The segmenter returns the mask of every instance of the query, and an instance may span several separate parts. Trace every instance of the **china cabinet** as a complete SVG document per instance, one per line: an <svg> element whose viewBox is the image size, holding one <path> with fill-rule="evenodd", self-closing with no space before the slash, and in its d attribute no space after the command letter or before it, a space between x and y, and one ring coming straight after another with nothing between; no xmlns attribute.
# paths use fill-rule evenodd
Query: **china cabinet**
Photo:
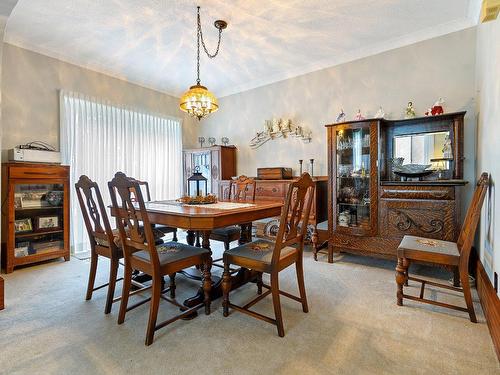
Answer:
<svg viewBox="0 0 500 375"><path fill-rule="evenodd" d="M408 234L451 241L455 241L459 231L460 209L460 187L467 183L463 179L463 124L465 112L459 112L442 115L400 120L370 119L327 125L329 178L328 191L328 261L333 262L333 252L344 251L395 259L397 246L404 235Z"/></svg>
<svg viewBox="0 0 500 375"><path fill-rule="evenodd" d="M188 190L187 180L196 170L202 174L207 180L207 194L219 194L219 185L221 180L228 180L236 175L236 146L213 146L203 148L189 149L183 150L184 190L184 194L187 194Z"/></svg>
<svg viewBox="0 0 500 375"><path fill-rule="evenodd" d="M18 266L62 257L66 260L70 259L69 244L69 167L60 165L10 162L2 164L2 264L5 272L10 273Z"/></svg>

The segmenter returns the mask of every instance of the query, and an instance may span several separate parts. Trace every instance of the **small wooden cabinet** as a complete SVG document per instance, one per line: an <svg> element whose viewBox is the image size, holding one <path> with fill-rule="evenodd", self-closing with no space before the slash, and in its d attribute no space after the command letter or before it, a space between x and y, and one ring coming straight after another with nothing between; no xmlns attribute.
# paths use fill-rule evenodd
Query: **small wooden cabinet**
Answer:
<svg viewBox="0 0 500 375"><path fill-rule="evenodd" d="M309 218L309 224L308 237L315 247L318 242L318 234L317 225L321 222L327 220L327 200L328 178L325 176L313 177L315 183L314 196ZM260 180L256 179L256 200L263 200L284 201L286 197L290 183L296 180L298 177L292 179L272 180ZM279 227L279 218L275 218L271 220L261 221L263 225L262 234L267 237L271 237L275 236ZM223 180L220 185L219 197L227 200L229 189L230 180ZM259 225L258 221L254 226Z"/></svg>
<svg viewBox="0 0 500 375"><path fill-rule="evenodd" d="M69 244L69 167L60 165L27 163L13 163L2 163L2 265L5 272L9 273L13 271L14 267L61 257L68 261L70 257Z"/></svg>
<svg viewBox="0 0 500 375"><path fill-rule="evenodd" d="M223 180L228 180L236 175L236 146L213 146L211 147L183 150L184 187L184 194L187 194L187 180L197 168L208 181L208 193L217 195L220 190L219 183Z"/></svg>
<svg viewBox="0 0 500 375"><path fill-rule="evenodd" d="M371 119L327 125L329 178L328 191L328 261L333 263L333 253L343 251L395 259L397 247L405 234L451 241L456 241L460 228L460 207L461 187L467 183L463 179L463 124L465 111L437 116L398 120ZM398 176L400 171L395 163L409 158L404 164L432 164L437 170L421 180L405 180ZM446 144L446 155L438 155L445 150Z"/></svg>

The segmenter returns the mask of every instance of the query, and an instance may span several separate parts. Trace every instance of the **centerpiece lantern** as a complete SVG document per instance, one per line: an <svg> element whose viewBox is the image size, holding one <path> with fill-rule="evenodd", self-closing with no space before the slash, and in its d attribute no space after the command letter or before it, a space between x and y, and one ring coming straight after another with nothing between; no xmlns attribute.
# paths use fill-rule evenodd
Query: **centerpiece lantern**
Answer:
<svg viewBox="0 0 500 375"><path fill-rule="evenodd" d="M195 166L193 175L188 178L188 193L187 191L189 197L196 197L209 195L208 194L207 178L205 178L200 171L199 166Z"/></svg>

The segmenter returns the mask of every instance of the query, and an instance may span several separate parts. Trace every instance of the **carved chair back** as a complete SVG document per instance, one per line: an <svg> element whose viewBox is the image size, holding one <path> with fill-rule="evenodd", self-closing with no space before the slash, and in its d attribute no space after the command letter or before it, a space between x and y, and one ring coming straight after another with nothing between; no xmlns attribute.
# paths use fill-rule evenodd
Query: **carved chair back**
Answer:
<svg viewBox="0 0 500 375"><path fill-rule="evenodd" d="M109 221L107 213L98 184L85 175L81 175L75 186L79 203L90 242L93 250L98 243L101 247L103 243L107 243L112 250L117 250L113 240L113 233Z"/></svg>
<svg viewBox="0 0 500 375"><path fill-rule="evenodd" d="M464 269L468 269L469 258L473 241L477 227L482 207L489 184L489 173L483 172L478 180L474 194L470 204L457 242L457 246L460 253L460 268Z"/></svg>
<svg viewBox="0 0 500 375"><path fill-rule="evenodd" d="M249 201L255 201L256 189L256 181L244 175L240 175L236 180L231 180L230 182L228 199L232 200Z"/></svg>
<svg viewBox="0 0 500 375"><path fill-rule="evenodd" d="M298 180L290 184L285 202L285 205L281 213L280 224L273 253L272 260L273 265L277 264L280 258L281 249L287 246L295 245L299 245L299 251L302 252L304 240L306 234L309 217L312 204L314 183L310 175L305 171ZM300 228L299 225L302 220Z"/></svg>
<svg viewBox="0 0 500 375"><path fill-rule="evenodd" d="M125 258L129 259L134 252L142 250L148 251L151 262L155 270L159 268L159 261L152 229L145 206L143 195L138 181L132 178L127 177L123 172L117 172L112 180L108 184L109 189L122 244Z"/></svg>
<svg viewBox="0 0 500 375"><path fill-rule="evenodd" d="M143 194L143 199L144 197L146 201L149 202L151 201L151 195L149 185L147 181L136 180L140 187Z"/></svg>

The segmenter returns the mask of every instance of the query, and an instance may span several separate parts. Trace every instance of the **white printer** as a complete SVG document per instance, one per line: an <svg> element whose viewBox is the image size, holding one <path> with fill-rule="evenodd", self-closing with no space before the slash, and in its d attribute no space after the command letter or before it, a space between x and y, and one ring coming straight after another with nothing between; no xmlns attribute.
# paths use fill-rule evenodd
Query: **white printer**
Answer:
<svg viewBox="0 0 500 375"><path fill-rule="evenodd" d="M56 151L53 147L43 142L37 141L22 145L21 145L12 149L8 150L8 159L11 161L24 162L47 163L61 163L61 156L60 152Z"/></svg>

